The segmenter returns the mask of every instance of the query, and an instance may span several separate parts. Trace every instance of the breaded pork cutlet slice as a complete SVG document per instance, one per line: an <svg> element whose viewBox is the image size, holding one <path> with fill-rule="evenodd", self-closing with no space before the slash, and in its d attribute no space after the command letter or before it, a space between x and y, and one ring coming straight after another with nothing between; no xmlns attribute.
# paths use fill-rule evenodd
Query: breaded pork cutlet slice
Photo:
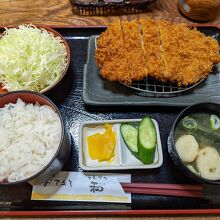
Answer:
<svg viewBox="0 0 220 220"><path fill-rule="evenodd" d="M177 72L175 72L176 70L174 70L170 64L170 62L172 62L175 57L174 58L176 51L176 42L172 38L173 33L169 33L172 32L172 26L169 22L161 20L162 21L158 21L159 30L160 42L161 42L160 49L162 53L162 57L165 69L164 77L166 80L170 80L172 77L172 75L174 75L178 73L178 66L175 67L177 67Z"/></svg>
<svg viewBox="0 0 220 220"><path fill-rule="evenodd" d="M146 61L148 65L149 71L149 76L154 77L159 80L163 81L165 80L164 76L165 72L164 64L163 62L161 49L159 32L159 28L156 21L152 19L149 18L145 19L141 18L139 21L140 23L143 40L144 52Z"/></svg>
<svg viewBox="0 0 220 220"><path fill-rule="evenodd" d="M218 61L219 53L219 46L217 42L212 38L206 36L195 29L191 29L183 24L171 24L164 21L160 21L159 24L161 41L162 43L162 56L164 60L166 72L166 77L169 81L178 83L179 86L184 85L184 86L198 82L200 80L206 76L212 71L213 63Z"/></svg>
<svg viewBox="0 0 220 220"><path fill-rule="evenodd" d="M180 40L179 42L181 46L187 45L185 46L187 46L186 50L190 53L191 53L194 58L195 58L199 57L203 62L203 59L210 63L206 64L211 65L216 64L220 62L220 46L217 41L217 40L200 32L195 28L191 29L187 27L184 25L174 25L174 28L177 32L179 36ZM208 68L205 63L204 63L203 67L204 69ZM184 34L182 35L180 34L181 30ZM189 43L187 39L191 39ZM187 40L187 44L185 43Z"/></svg>
<svg viewBox="0 0 220 220"><path fill-rule="evenodd" d="M148 74L148 69L147 64L144 57L144 52L142 46L142 37L140 32L139 23L137 20L133 20L129 22L127 21L122 21L121 24L123 33L124 45L125 50L128 61L128 65L129 67L131 80L134 81L143 80Z"/></svg>
<svg viewBox="0 0 220 220"><path fill-rule="evenodd" d="M126 52L124 48L123 39L123 34L121 29L121 25L119 20L115 21L109 25L108 29L100 35L97 41L96 60L98 66L99 66L100 70L100 74L102 77L111 81L118 81L122 82L126 84L130 84L132 83L128 67L126 55Z"/></svg>
<svg viewBox="0 0 220 220"><path fill-rule="evenodd" d="M176 37L179 45L178 52L179 56L182 61L181 64L183 68L182 75L181 84L186 85L197 82L211 73L213 66L214 62L217 61L218 56L220 59L219 52L219 47L218 42L211 37L207 37L202 33L195 29L197 28L191 29L186 26L181 24L173 25L174 32L176 33Z"/></svg>

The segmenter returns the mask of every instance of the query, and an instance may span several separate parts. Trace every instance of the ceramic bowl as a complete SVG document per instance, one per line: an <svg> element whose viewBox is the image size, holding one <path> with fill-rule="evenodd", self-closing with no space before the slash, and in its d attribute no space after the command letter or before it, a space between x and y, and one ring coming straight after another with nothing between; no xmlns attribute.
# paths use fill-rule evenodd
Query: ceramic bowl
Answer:
<svg viewBox="0 0 220 220"><path fill-rule="evenodd" d="M64 37L59 33L53 29L45 26L35 26L40 29L44 29L49 32L53 34L54 37L59 37L64 45L66 49L67 55L67 64L64 70L59 78L59 79L54 82L49 86L40 91L40 93L45 94L47 94L57 87L62 81L66 75L70 64L70 49L68 44ZM9 92L6 90L1 90L0 88L0 94L3 94ZM4 33L2 33L1 35L0 33L0 37L4 35ZM1 87L1 83L0 85Z"/></svg>
<svg viewBox="0 0 220 220"><path fill-rule="evenodd" d="M188 107L181 112L176 119L171 129L170 134L168 138L168 151L172 160L177 168L187 176L199 182L204 183L220 184L220 180L212 180L206 179L196 174L189 169L182 160L178 154L175 145L175 135L176 129L178 125L184 117L190 114L195 113L209 113L213 114L220 115L220 105L216 103L199 103Z"/></svg>
<svg viewBox="0 0 220 220"><path fill-rule="evenodd" d="M35 104L37 102L41 105L47 105L51 107L58 115L61 123L61 137L59 143L57 143L57 149L51 160L39 171L35 173L30 177L16 182L0 182L0 185L12 185L21 183L26 182L28 182L32 184L36 184L41 183L49 179L55 175L61 170L69 156L70 152L70 148L69 137L68 133L65 128L61 115L58 109L54 103L48 98L42 94L30 91L14 91L16 92L11 92L4 94L0 97L0 108L2 108L7 104L12 103L16 103L18 98L22 99L25 103L31 103Z"/></svg>

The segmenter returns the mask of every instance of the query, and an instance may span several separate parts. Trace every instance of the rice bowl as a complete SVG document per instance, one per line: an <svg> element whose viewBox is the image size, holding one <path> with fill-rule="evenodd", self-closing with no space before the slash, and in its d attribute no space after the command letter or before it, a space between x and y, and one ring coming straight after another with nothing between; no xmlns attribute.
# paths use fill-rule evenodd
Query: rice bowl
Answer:
<svg viewBox="0 0 220 220"><path fill-rule="evenodd" d="M1 96L0 103L0 137L1 141L0 152L0 185L15 184L28 181L28 182L41 183L49 179L58 173L62 168L69 155L70 147L68 136L59 111L52 101L41 94L28 91L16 91Z"/></svg>

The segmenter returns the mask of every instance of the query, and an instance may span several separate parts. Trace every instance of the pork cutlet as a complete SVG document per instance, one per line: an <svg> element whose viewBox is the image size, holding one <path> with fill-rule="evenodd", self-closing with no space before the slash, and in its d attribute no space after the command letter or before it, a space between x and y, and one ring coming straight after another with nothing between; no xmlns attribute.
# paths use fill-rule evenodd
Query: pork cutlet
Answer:
<svg viewBox="0 0 220 220"><path fill-rule="evenodd" d="M111 81L119 81L129 85L134 81L143 79L148 76L153 77L161 81L168 81L177 83L180 86L186 86L197 82L211 73L213 65L220 62L220 57L219 52L220 48L218 42L211 37L206 36L195 28L190 28L183 24L172 24L164 20L157 21L149 18L143 19L138 20L126 21L121 22L118 20L109 25L108 29L99 37L97 43L96 60L99 67L101 76Z"/></svg>
<svg viewBox="0 0 220 220"><path fill-rule="evenodd" d="M126 84L131 84L132 82L128 66L128 62L124 45L123 35L121 27L120 20L116 20L114 23L110 24L107 30L101 34L97 42L97 48L96 52L97 56L96 55L97 62L100 68L100 74L102 77L107 79L111 81L118 81L122 82Z"/></svg>
<svg viewBox="0 0 220 220"><path fill-rule="evenodd" d="M121 24L123 35L124 45L123 43L126 52L126 56L128 61L128 65L130 73L130 77L132 81L136 81L141 80L147 76L148 74L148 69L146 61L145 62L144 52L142 48L142 36L139 30L139 22L136 20L134 20L130 22L126 21L121 22Z"/></svg>
<svg viewBox="0 0 220 220"><path fill-rule="evenodd" d="M140 27L142 36L143 44L143 48L145 56L146 61L149 69L149 76L154 77L159 80L164 81L164 77L165 71L163 60L161 55L160 42L159 28L156 21L149 18L145 19L141 18L139 22L140 22Z"/></svg>
<svg viewBox="0 0 220 220"><path fill-rule="evenodd" d="M217 42L212 37L207 37L202 33L196 30L195 28L191 29L183 24L178 24L172 25L165 21L160 21L159 26L161 42L162 57L164 62L165 68L165 78L169 81L176 82L180 85L186 86L197 82L206 76L211 72L213 65L213 61L212 57L215 57L219 52L219 46Z"/></svg>

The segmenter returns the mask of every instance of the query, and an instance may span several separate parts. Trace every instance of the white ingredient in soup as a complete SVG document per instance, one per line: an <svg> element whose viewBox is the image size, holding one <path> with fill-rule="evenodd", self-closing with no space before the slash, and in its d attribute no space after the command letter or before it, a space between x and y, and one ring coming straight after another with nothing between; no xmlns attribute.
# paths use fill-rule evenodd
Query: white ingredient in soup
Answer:
<svg viewBox="0 0 220 220"><path fill-rule="evenodd" d="M175 131L175 145L180 158L184 163L189 170L196 175L205 179L214 181L216 180L220 180L220 150L219 146L220 140L220 119L219 114L212 114L205 112L197 112L188 115L184 117L178 125ZM187 137L191 136L191 142ZM193 144L191 143L197 141L197 144ZM193 140L192 135L194 138Z"/></svg>
<svg viewBox="0 0 220 220"><path fill-rule="evenodd" d="M196 162L197 168L200 173L202 177L211 180L216 180L220 179L220 157L217 150L215 148L208 146L203 149L199 151L199 154L196 160Z"/></svg>
<svg viewBox="0 0 220 220"><path fill-rule="evenodd" d="M198 155L199 149L199 145L197 141L194 136L190 135L183 135L179 137L175 144L178 155L179 155L183 162L191 162L195 160Z"/></svg>
<svg viewBox="0 0 220 220"><path fill-rule="evenodd" d="M37 173L50 162L58 148L61 137L61 122L57 113L50 107L46 105L40 106L38 103L34 104L27 104L20 99L18 99L16 104L11 103L4 106L4 108L0 108L0 138L1 142L0 147L0 181L6 181L13 182L22 180L32 176Z"/></svg>

